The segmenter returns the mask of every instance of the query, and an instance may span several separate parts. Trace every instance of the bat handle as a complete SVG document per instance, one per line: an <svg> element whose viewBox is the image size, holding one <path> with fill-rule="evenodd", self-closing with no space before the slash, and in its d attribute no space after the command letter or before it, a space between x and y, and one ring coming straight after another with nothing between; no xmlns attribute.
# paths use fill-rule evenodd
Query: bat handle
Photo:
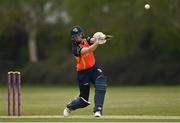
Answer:
<svg viewBox="0 0 180 123"><path fill-rule="evenodd" d="M114 36L110 35L106 35L107 38L112 38Z"/></svg>

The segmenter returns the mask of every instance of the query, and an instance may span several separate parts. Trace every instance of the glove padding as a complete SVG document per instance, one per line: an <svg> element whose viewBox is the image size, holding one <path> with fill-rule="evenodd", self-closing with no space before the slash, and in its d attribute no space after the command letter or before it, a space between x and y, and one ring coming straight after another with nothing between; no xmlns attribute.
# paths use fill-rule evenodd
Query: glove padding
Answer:
<svg viewBox="0 0 180 123"><path fill-rule="evenodd" d="M96 32L93 36L93 38L95 38L98 43L98 44L102 44L106 43L106 35L104 33L100 32Z"/></svg>

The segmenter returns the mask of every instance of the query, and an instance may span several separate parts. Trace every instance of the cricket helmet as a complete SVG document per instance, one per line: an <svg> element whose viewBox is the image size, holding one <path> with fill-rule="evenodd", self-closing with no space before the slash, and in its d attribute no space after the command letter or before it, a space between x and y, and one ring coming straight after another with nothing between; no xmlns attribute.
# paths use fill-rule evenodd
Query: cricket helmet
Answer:
<svg viewBox="0 0 180 123"><path fill-rule="evenodd" d="M83 38L84 37L84 33L81 27L79 26L73 26L70 33L71 33L71 35L72 39L73 39L78 36L81 36Z"/></svg>

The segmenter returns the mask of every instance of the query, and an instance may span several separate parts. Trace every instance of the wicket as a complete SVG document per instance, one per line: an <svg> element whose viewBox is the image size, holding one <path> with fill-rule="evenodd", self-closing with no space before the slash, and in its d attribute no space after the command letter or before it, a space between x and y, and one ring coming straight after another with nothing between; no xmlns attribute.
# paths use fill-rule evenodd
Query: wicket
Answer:
<svg viewBox="0 0 180 123"><path fill-rule="evenodd" d="M13 116L16 116L16 85L17 83L18 93L18 116L22 115L21 114L21 75L19 71L9 71L8 74L8 115L11 116L11 87L12 85L12 90L13 106Z"/></svg>

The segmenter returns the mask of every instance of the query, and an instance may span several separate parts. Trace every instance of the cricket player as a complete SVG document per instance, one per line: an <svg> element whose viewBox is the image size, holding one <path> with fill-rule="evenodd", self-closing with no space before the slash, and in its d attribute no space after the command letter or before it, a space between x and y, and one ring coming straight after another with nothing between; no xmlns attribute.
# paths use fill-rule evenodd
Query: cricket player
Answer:
<svg viewBox="0 0 180 123"><path fill-rule="evenodd" d="M69 103L68 103L63 112L64 116L69 116L71 112L75 110L80 108L84 108L90 105L89 98L90 87L90 83L91 81L94 85L95 89L94 102L94 108L93 115L96 117L101 117L102 113L104 100L106 91L106 86L107 86L106 82L106 78L103 73L101 68L97 65L95 59L94 52L100 44L101 44L99 39L105 39L105 37L101 36L95 39L96 38L90 38L86 39L83 30L78 26L74 26L71 30L72 50L72 52L76 60L76 63L77 77L80 93L78 97L73 100Z"/></svg>

